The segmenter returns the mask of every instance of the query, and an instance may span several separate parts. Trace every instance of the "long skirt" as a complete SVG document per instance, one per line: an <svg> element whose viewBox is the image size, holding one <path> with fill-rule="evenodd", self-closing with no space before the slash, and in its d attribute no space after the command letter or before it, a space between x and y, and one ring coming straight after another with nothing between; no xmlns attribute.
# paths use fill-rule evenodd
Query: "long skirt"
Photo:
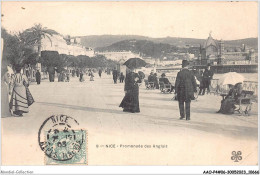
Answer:
<svg viewBox="0 0 260 175"><path fill-rule="evenodd" d="M221 103L220 112L224 114L232 114L234 113L235 105L234 107L235 101L235 100L231 98L227 98L221 101Z"/></svg>
<svg viewBox="0 0 260 175"><path fill-rule="evenodd" d="M28 106L28 102L26 92L26 88L23 86L15 86L13 90L12 97L11 95L10 107L14 113L28 113L29 111Z"/></svg>
<svg viewBox="0 0 260 175"><path fill-rule="evenodd" d="M1 117L10 117L11 115L10 111L9 110L9 97L8 92L9 94L9 89L7 85L5 84L7 83L2 82L1 87Z"/></svg>
<svg viewBox="0 0 260 175"><path fill-rule="evenodd" d="M134 93L129 92L131 93L126 93L126 94L123 99L119 107L122 107L124 112L129 112L136 113L140 112L139 103L139 98L138 94Z"/></svg>

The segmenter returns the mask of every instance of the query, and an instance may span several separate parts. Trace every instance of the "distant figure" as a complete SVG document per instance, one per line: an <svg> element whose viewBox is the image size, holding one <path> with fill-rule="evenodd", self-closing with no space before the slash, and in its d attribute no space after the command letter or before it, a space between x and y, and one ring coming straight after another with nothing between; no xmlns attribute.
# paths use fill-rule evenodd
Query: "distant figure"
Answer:
<svg viewBox="0 0 260 175"><path fill-rule="evenodd" d="M205 90L207 89L207 93L211 92L210 91L210 88L209 87L211 83L211 81L213 77L214 74L212 70L210 70L210 64L208 64L206 69L204 70L202 80L202 88L200 88L199 95L203 95L205 94Z"/></svg>
<svg viewBox="0 0 260 175"><path fill-rule="evenodd" d="M27 65L25 69L25 74L28 79L30 78L30 71L28 65Z"/></svg>
<svg viewBox="0 0 260 175"><path fill-rule="evenodd" d="M79 69L77 69L76 72L76 76L79 77L80 71L79 73Z"/></svg>
<svg viewBox="0 0 260 175"><path fill-rule="evenodd" d="M230 88L228 95L221 101L221 105L220 109L217 113L229 114L233 114L236 107L235 108L235 103L238 102L238 98L241 96L243 87L242 88L242 83L238 83L234 85L229 84L229 88Z"/></svg>
<svg viewBox="0 0 260 175"><path fill-rule="evenodd" d="M154 78L153 73L152 71L148 77L148 82L154 82Z"/></svg>
<svg viewBox="0 0 260 175"><path fill-rule="evenodd" d="M115 67L112 74L113 74L114 85L115 84L117 83L118 73Z"/></svg>
<svg viewBox="0 0 260 175"><path fill-rule="evenodd" d="M159 77L159 82L162 82L167 85L167 84L170 85L171 85L171 89L170 92L172 92L174 88L174 87L169 81L167 77L166 79L166 74L164 73L163 72L160 79Z"/></svg>
<svg viewBox="0 0 260 175"><path fill-rule="evenodd" d="M201 95L201 93L204 87L203 80L203 71L200 71L197 75L196 77L199 82L200 82L199 87L199 94L197 95Z"/></svg>
<svg viewBox="0 0 260 175"><path fill-rule="evenodd" d="M80 71L79 76L80 77L79 80L81 82L85 81L84 80L83 73L84 72Z"/></svg>
<svg viewBox="0 0 260 175"><path fill-rule="evenodd" d="M94 75L92 71L90 71L90 81L94 81Z"/></svg>
<svg viewBox="0 0 260 175"><path fill-rule="evenodd" d="M64 81L69 82L70 80L70 74L68 70L66 73L66 80Z"/></svg>
<svg viewBox="0 0 260 175"><path fill-rule="evenodd" d="M120 83L123 83L125 78L125 75L124 77L123 72L121 72L120 76L119 80L120 78Z"/></svg>
<svg viewBox="0 0 260 175"><path fill-rule="evenodd" d="M40 84L41 80L41 73L39 71L38 69L35 76L36 76L36 81L38 85Z"/></svg>
<svg viewBox="0 0 260 175"><path fill-rule="evenodd" d="M195 78L191 71L188 70L188 66L189 64L187 60L183 60L182 63L182 69L178 72L175 84L175 93L177 93L177 99L179 102L180 119L184 119L186 114L186 120L190 120L190 104L191 100L195 99L194 94L194 92L197 92L196 87L197 89L197 86ZM185 104L185 112L184 109L184 102Z"/></svg>
<svg viewBox="0 0 260 175"><path fill-rule="evenodd" d="M153 77L154 83L155 88L158 89L159 89L159 85L157 75L157 73L154 73Z"/></svg>
<svg viewBox="0 0 260 175"><path fill-rule="evenodd" d="M124 91L125 89L125 95L119 107L122 107L124 112L127 112L136 113L140 112L139 103L139 83L141 83L141 82L140 78L138 74L133 72L133 69L131 69L131 72L126 75L125 84Z"/></svg>
<svg viewBox="0 0 260 175"><path fill-rule="evenodd" d="M99 77L101 78L102 73L102 69L99 69Z"/></svg>
<svg viewBox="0 0 260 175"><path fill-rule="evenodd" d="M55 68L51 66L52 67L48 67L49 79L50 82L54 82L55 76Z"/></svg>
<svg viewBox="0 0 260 175"><path fill-rule="evenodd" d="M58 73L58 82L61 82L62 78L62 73Z"/></svg>
<svg viewBox="0 0 260 175"><path fill-rule="evenodd" d="M66 78L66 75L64 71L62 71L62 82L64 82Z"/></svg>
<svg viewBox="0 0 260 175"><path fill-rule="evenodd" d="M63 71L61 71L58 76L58 82L64 82L65 78L65 75Z"/></svg>
<svg viewBox="0 0 260 175"><path fill-rule="evenodd" d="M75 70L73 68L72 73L72 77L75 77Z"/></svg>

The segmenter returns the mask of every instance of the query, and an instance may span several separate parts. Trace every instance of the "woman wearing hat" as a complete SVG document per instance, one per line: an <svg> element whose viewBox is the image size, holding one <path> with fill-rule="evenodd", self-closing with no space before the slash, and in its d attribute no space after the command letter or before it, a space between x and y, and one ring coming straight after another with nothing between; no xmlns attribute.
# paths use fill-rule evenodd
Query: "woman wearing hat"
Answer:
<svg viewBox="0 0 260 175"><path fill-rule="evenodd" d="M186 115L186 120L190 120L190 103L194 98L194 92L197 92L196 88L197 86L195 78L191 71L188 70L188 66L189 64L187 60L183 60L182 63L182 69L178 72L175 84L175 93L177 93L177 100L179 101L180 119L184 119ZM184 109L184 102L185 104L185 112Z"/></svg>
<svg viewBox="0 0 260 175"><path fill-rule="evenodd" d="M125 95L119 107L122 107L124 112L138 113L140 112L139 103L139 84L141 83L141 79L139 75L132 70L135 70L130 68L130 72L127 74L126 75L124 91L125 89Z"/></svg>
<svg viewBox="0 0 260 175"><path fill-rule="evenodd" d="M28 81L27 77L23 74L21 74L21 66L17 65L18 66L15 66L16 73L15 73L13 81L13 90L10 103L10 108L13 113L14 114L18 116L23 116L23 113L28 113L29 111L29 106L34 102L33 98L30 93L28 87Z"/></svg>

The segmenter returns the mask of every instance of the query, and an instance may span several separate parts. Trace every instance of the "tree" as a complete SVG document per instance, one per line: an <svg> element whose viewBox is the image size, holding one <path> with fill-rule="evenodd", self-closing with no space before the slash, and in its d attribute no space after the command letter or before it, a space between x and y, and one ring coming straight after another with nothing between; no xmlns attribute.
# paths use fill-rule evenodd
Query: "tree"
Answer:
<svg viewBox="0 0 260 175"><path fill-rule="evenodd" d="M3 65L5 66L9 64L10 64L13 66L20 65L18 66L23 66L26 64L34 64L36 63L35 60L36 55L34 54L33 49L22 42L20 36L18 35L10 35L6 30L2 28L1 30L2 34L2 37L4 41L3 56L3 60L2 60L4 64Z"/></svg>
<svg viewBox="0 0 260 175"><path fill-rule="evenodd" d="M60 63L61 65L60 60L60 56L57 51L42 51L42 55L41 60L40 60L43 66L50 67L57 67Z"/></svg>
<svg viewBox="0 0 260 175"><path fill-rule="evenodd" d="M33 46L37 45L37 50L39 57L41 53L41 42L43 38L48 38L52 44L51 36L55 35L53 34L59 34L55 30L49 29L45 27L44 27L40 24L35 24L34 26L28 29L27 29L23 32L19 34L22 41L23 42L28 45Z"/></svg>

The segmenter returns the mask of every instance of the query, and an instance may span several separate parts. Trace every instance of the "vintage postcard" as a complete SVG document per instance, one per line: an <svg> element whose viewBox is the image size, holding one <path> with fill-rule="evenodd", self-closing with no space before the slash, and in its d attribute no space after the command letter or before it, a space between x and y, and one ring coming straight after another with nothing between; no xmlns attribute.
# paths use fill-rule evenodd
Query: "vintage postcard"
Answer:
<svg viewBox="0 0 260 175"><path fill-rule="evenodd" d="M209 166L258 166L258 161L258 1L218 2L173 1L161 2L136 2L87 2L63 1L56 2L34 1L1 1L1 164L18 166L33 165L87 166L98 165L127 165Z"/></svg>

